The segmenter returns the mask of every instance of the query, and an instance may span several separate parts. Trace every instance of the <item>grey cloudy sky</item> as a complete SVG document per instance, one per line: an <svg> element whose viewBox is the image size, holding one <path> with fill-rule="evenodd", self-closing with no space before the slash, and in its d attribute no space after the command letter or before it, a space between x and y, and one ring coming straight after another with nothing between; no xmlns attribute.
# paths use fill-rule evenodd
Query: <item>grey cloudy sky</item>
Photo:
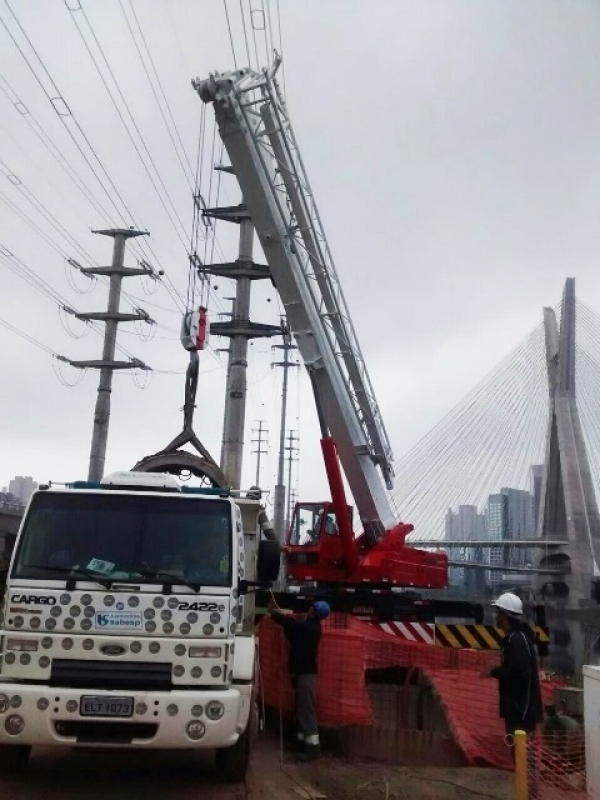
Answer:
<svg viewBox="0 0 600 800"><path fill-rule="evenodd" d="M600 309L598 198L600 171L600 5L582 0L429 0L280 0L287 98L296 133L395 452L399 457L541 320L541 305L557 303L566 275L577 277L579 294L589 306ZM149 229L153 254L183 296L188 282L186 252L161 203L177 210L189 239L192 215L190 192L127 24L142 47L132 8L142 27L191 163L195 163L201 103L190 87L190 77L233 67L231 49L222 0L81 0L88 19L57 0L1 0L0 15L21 46L51 98L57 93L17 28L13 10L74 116L59 118L4 27L0 26L0 74L102 205L110 203L67 134L80 138L79 124L134 216L120 221ZM106 302L105 286L79 298L67 283L62 255L83 258L42 216L35 202L43 204L86 252L102 263L108 260L111 242L89 232L105 223L27 126L24 116L0 93L0 160L22 183L0 176L0 244L40 275L80 310L100 309ZM65 481L86 475L97 375L88 372L78 387L67 389L56 379L50 356L0 327L2 390L0 397L0 486L17 473ZM136 388L127 374L115 377L107 469L129 468L137 459L164 446L180 429L183 375L158 373L144 392ZM100 337L70 339L61 324L56 305L11 272L0 258L0 318L46 343L52 350L73 358L100 357ZM158 370L183 372L187 357L178 341L180 314L165 287L147 298L137 278L125 286L161 324L152 342L139 342L131 325L123 326L120 344ZM275 466L280 376L270 368L270 343L258 341L252 349L246 440L258 419L268 420L272 448L261 482L272 487ZM292 390L291 424L301 436L300 494L307 499L327 495L307 380ZM155 192L85 48L75 22L101 63L92 33L97 37L169 194ZM219 459L225 362L204 353L196 419L196 432ZM254 319L274 322L278 308L273 290L265 285L255 292ZM228 3L238 64L248 61L238 3ZM220 252L228 259L236 255L236 231L217 228ZM209 306L213 317L228 306L226 281L218 281ZM239 202L233 178L223 177L220 202ZM54 248L14 211L15 204L51 238ZM211 159L212 118L208 115L206 165ZM247 453L245 478L252 481L254 458ZM264 38L257 32L257 47L264 62ZM202 190L208 196L208 170ZM277 2L269 0L273 20Z"/></svg>

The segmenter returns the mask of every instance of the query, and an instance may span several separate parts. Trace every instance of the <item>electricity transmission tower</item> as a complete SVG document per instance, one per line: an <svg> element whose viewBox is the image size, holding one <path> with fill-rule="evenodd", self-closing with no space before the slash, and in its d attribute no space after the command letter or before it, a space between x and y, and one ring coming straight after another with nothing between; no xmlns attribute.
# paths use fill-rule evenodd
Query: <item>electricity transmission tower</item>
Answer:
<svg viewBox="0 0 600 800"><path fill-rule="evenodd" d="M282 400L281 405L280 436L277 482L275 487L274 502L274 527L279 540L283 542L287 528L285 524L286 510L286 488L284 483L285 449L285 431L287 407L288 381L288 369L300 367L299 363L290 361L290 352L298 348L292 344L288 328L284 325L283 341L282 345L274 345L272 349L283 349L283 361L275 362L271 365L283 368Z"/></svg>
<svg viewBox="0 0 600 800"><path fill-rule="evenodd" d="M260 479L261 457L263 455L267 455L268 450L262 448L263 442L265 440L264 435L268 436L269 431L263 427L264 420L258 420L259 428L254 430L258 434L257 438L251 439L252 443L256 443L257 447L253 452L257 457L255 483L255 485L260 487ZM267 446L268 448L268 441L266 441Z"/></svg>
<svg viewBox="0 0 600 800"><path fill-rule="evenodd" d="M287 507L287 517L285 521L285 530L288 531L293 513L292 498L296 495L291 491L292 479L292 475L293 463L298 461L298 455L299 450L298 446L299 438L292 429L286 438L287 442L285 449L287 453L288 469L288 495L286 507Z"/></svg>
<svg viewBox="0 0 600 800"><path fill-rule="evenodd" d="M133 358L127 361L115 361L115 353L118 323L122 322L139 321L152 322L146 312L139 308L130 313L119 312L122 278L149 274L153 271L147 266L132 268L124 266L125 243L127 239L148 234L134 229L108 229L94 232L114 239L112 265L102 267L78 267L84 275L105 275L110 277L107 311L102 312L76 313L76 317L81 320L103 322L105 326L103 351L101 360L75 361L68 362L74 367L100 369L100 375L94 420L90 454L88 480L97 482L103 477L110 415L110 399L112 388L112 378L115 370L138 368L144 370L150 370L141 360Z"/></svg>
<svg viewBox="0 0 600 800"><path fill-rule="evenodd" d="M238 257L236 261L202 266L202 270L207 274L231 279L237 282L231 320L211 324L211 334L230 338L221 456L221 468L233 488L239 489L241 482L247 388L248 340L259 337L269 337L281 334L280 327L250 321L250 298L252 281L270 279L269 267L253 262L253 249L254 229L248 209L243 202L237 206L202 208L202 217L238 224L240 228ZM232 167L218 165L216 169L233 175ZM194 198L201 208L201 196Z"/></svg>

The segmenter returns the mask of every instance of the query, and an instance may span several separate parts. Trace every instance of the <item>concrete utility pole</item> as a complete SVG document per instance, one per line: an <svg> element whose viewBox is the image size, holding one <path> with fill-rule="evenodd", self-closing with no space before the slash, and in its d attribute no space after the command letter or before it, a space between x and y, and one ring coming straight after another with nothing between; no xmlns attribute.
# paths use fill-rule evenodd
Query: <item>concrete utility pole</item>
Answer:
<svg viewBox="0 0 600 800"><path fill-rule="evenodd" d="M284 540L287 528L285 524L286 510L286 488L284 482L285 448L285 433L288 385L288 369L295 367L300 367L298 363L289 361L289 352L298 348L291 343L290 331L285 326L282 345L274 345L273 349L282 349L284 354L283 361L273 363L272 366L283 367L283 373L279 453L277 483L275 487L274 502L274 522L275 532L282 544Z"/></svg>
<svg viewBox="0 0 600 800"><path fill-rule="evenodd" d="M287 510L287 517L285 521L285 530L287 531L289 528L293 514L293 509L291 505L292 497L295 493L293 493L291 488L292 480L292 470L293 462L299 459L294 455L298 453L297 441L298 442L300 438L296 436L294 431L290 430L287 437L286 436L288 444L286 445L285 449L288 454L287 458L288 462L288 487Z"/></svg>
<svg viewBox="0 0 600 800"><path fill-rule="evenodd" d="M256 472L255 485L260 487L260 478L261 456L267 454L268 450L262 448L263 440L263 434L268 434L268 429L263 428L264 420L258 420L259 426L257 430L258 436L256 439L252 439L252 442L257 444L257 449L253 452L257 457Z"/></svg>
<svg viewBox="0 0 600 800"><path fill-rule="evenodd" d="M252 259L254 230L247 207L243 203L235 207L202 208L201 198L197 195L196 202L201 207L203 217L235 223L240 226L239 252L237 261L204 266L203 271L211 275L216 275L235 280L237 284L231 320L211 324L211 334L230 338L221 457L221 468L233 488L239 489L241 484L245 423L247 380L247 356L249 339L260 337L270 337L281 334L281 327L250 322L250 304L251 282L257 279L271 278L268 266L255 264ZM215 167L224 172L233 173L232 167Z"/></svg>
<svg viewBox="0 0 600 800"><path fill-rule="evenodd" d="M152 322L146 312L138 308L132 313L119 313L122 278L140 275L147 275L152 271L147 267L129 268L124 266L125 243L127 239L148 234L145 232L128 229L111 229L92 232L112 237L114 241L112 265L106 267L80 268L82 273L88 275L106 275L110 277L108 304L107 311L74 314L81 320L92 320L104 322L105 329L102 359L93 361L70 361L71 365L80 368L92 368L101 370L95 412L90 455L88 479L92 481L98 481L103 477L110 415L110 400L113 372L118 369L129 369L135 367L145 370L149 369L143 362L136 359L128 361L115 361L115 351L118 323L128 321L138 321Z"/></svg>

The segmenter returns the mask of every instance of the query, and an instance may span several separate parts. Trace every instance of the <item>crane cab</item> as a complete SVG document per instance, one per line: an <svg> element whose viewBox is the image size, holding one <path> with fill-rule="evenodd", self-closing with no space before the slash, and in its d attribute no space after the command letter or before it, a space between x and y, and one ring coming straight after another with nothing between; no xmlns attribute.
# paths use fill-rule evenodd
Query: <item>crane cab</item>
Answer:
<svg viewBox="0 0 600 800"><path fill-rule="evenodd" d="M329 502L296 503L286 543L289 548L287 560L288 579L302 581L330 581L341 578L344 573L344 554L339 529L337 513L333 503ZM347 513L352 527L353 508L347 505Z"/></svg>

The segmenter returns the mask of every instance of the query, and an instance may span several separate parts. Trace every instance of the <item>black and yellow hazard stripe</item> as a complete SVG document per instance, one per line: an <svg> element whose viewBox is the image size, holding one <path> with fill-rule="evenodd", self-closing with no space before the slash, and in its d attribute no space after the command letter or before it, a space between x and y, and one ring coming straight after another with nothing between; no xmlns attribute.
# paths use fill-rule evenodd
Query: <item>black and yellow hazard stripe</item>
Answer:
<svg viewBox="0 0 600 800"><path fill-rule="evenodd" d="M504 633L499 629L493 626L458 624L451 625L441 624L435 624L435 646L480 650L487 649L500 649ZM534 627L537 642L545 643L549 642L548 628Z"/></svg>

